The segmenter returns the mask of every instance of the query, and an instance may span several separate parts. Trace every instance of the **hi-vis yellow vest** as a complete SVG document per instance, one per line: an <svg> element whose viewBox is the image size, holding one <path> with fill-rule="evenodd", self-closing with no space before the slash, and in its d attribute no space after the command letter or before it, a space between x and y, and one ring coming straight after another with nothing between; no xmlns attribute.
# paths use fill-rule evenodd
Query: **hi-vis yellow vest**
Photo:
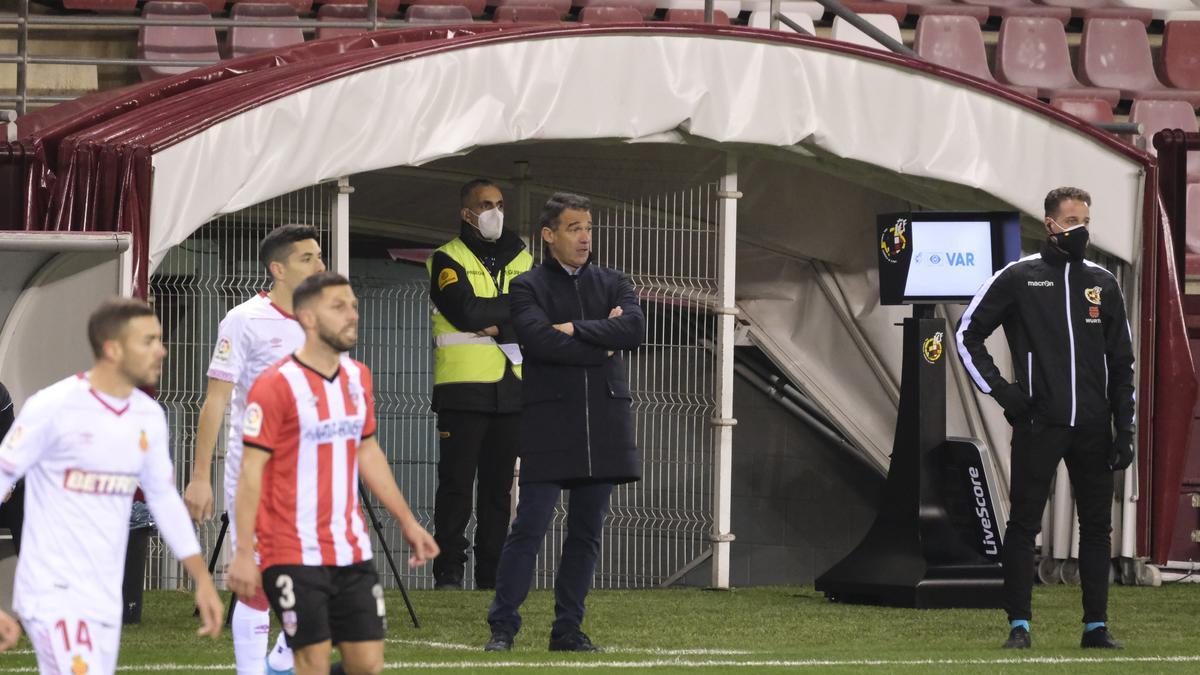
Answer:
<svg viewBox="0 0 1200 675"><path fill-rule="evenodd" d="M460 331L454 326L433 305L432 310L432 334L434 346L434 384L473 383L491 383L502 379L507 359L493 338ZM459 237L436 250L446 254L464 268L475 295L481 298L496 298L500 293L508 294L510 281L517 276L530 270L533 261L529 253L523 250L508 263L502 273L503 289L498 289L495 280L483 264ZM519 379L522 375L521 365L513 365L513 372ZM427 271L432 276L432 254L426 263ZM451 283L464 281L455 279Z"/></svg>

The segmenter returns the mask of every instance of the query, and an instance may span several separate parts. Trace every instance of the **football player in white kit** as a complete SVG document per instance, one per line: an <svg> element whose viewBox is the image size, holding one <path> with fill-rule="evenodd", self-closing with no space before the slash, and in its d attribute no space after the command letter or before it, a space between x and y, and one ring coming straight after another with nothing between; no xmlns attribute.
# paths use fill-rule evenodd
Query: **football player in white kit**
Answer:
<svg viewBox="0 0 1200 675"><path fill-rule="evenodd" d="M228 530L231 548L236 551L235 499L242 452L242 426L248 391L262 372L304 344L304 332L292 313L292 292L306 277L325 270L315 227L291 223L274 229L259 243L260 260L274 281L270 292L262 292L229 311L220 324L217 341L209 367L207 393L199 416L192 476L183 496L193 519L200 521L213 517L213 500L211 476L213 450L227 409L229 418L224 477L224 501L230 524ZM266 596L260 593L253 597L239 597L233 612L231 629L238 675L282 675L292 672L294 658L281 632L274 647L267 655L270 617Z"/></svg>
<svg viewBox="0 0 1200 675"><path fill-rule="evenodd" d="M41 673L82 673L108 675L116 670L122 618L122 585L132 499L139 484L162 537L196 583L195 599L203 622L198 634L218 637L224 612L184 505L175 487L166 420L162 407L138 388L156 384L165 354L161 328L150 306L137 299L112 299L101 305L88 320L88 337L96 359L92 369L57 382L30 397L0 447L0 495L22 476L26 478L25 525L15 584L14 607L32 641ZM4 620L0 620L0 635L7 637Z"/></svg>

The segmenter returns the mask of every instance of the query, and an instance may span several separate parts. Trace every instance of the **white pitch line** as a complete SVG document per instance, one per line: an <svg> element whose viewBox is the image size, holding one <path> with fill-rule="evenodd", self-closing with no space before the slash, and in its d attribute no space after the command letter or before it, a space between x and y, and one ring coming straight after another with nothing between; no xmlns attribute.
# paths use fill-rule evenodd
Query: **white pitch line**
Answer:
<svg viewBox="0 0 1200 675"><path fill-rule="evenodd" d="M728 656L751 655L757 653L751 650L721 649L705 649L701 648L693 649L638 648L626 647L607 647L602 647L602 652L608 653L649 654L667 656Z"/></svg>
<svg viewBox="0 0 1200 675"><path fill-rule="evenodd" d="M607 653L649 654L664 656L727 656L748 655L756 653L748 650L720 649L673 649L651 648L615 647L604 647L602 652ZM422 640L396 639L387 639L386 643L461 651L482 651L482 646L457 643L451 643Z"/></svg>
<svg viewBox="0 0 1200 675"><path fill-rule="evenodd" d="M1024 665L1053 665L1123 663L1200 663L1200 655L1181 656L1111 657L1040 657L993 659L918 659L914 660L822 659L798 660L703 660L665 659L630 661L555 661L547 662L527 661L417 662L390 662L385 665L389 669L426 669L451 670L497 668L561 669L617 669L671 667L684 668L824 668L844 666L892 668L904 666L951 666Z"/></svg>
<svg viewBox="0 0 1200 675"><path fill-rule="evenodd" d="M428 647L459 651L481 651L483 647L457 643L451 643L421 640L393 639L387 639L386 642L390 644L398 644L412 646Z"/></svg>
<svg viewBox="0 0 1200 675"><path fill-rule="evenodd" d="M531 661L494 661L482 660L467 662L389 662L384 665L389 669L428 669L451 670L497 668L562 669L635 668L675 667L686 668L789 668L818 667L823 668L844 666L893 668L900 666L1059 665L1116 663L1133 664L1164 663L1200 663L1200 655L1181 655L1177 656L1111 657L1055 657L940 659L887 660L877 659L737 660L708 660L664 659L628 661L586 661L564 660L547 662ZM234 664L212 665L164 663L120 666L118 672L167 672L228 671L234 669ZM0 668L0 673L37 673L37 667L19 667L15 668Z"/></svg>

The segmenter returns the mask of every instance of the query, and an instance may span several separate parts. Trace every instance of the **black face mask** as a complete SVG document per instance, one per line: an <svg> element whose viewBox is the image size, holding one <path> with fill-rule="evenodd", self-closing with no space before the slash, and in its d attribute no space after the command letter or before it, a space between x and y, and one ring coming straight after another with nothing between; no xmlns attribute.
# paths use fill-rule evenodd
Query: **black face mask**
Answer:
<svg viewBox="0 0 1200 675"><path fill-rule="evenodd" d="M1049 235L1048 239L1051 245L1066 255L1069 260L1076 262L1082 261L1089 240L1089 230L1085 227L1080 226L1066 231Z"/></svg>

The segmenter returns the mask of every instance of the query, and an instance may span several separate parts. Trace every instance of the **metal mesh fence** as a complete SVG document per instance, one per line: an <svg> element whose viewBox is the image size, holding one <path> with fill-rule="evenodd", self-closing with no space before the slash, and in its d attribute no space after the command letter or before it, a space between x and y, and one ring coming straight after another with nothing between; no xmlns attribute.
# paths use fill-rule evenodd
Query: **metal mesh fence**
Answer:
<svg viewBox="0 0 1200 675"><path fill-rule="evenodd" d="M677 192L622 202L596 202L593 206L593 247L596 264L626 272L639 294L647 319L647 336L644 345L628 361L638 446L643 457L643 480L618 487L614 492L594 585L603 588L633 588L659 585L705 551L712 523L713 465L713 436L709 422L715 413L715 360L710 344L713 333L712 307L717 296L718 228L714 185L705 185ZM550 533L539 557L536 576L539 587L551 587L565 533L565 500L560 500ZM543 252L535 247L539 262Z"/></svg>
<svg viewBox="0 0 1200 675"><path fill-rule="evenodd" d="M258 243L272 228L292 222L312 224L320 230L322 251L329 252L334 189L328 184L306 188L210 221L170 252L150 280L150 297L162 322L168 354L157 394L166 412L171 433L177 482L182 492L192 474L192 458L198 419L207 388L207 368L216 339L218 323L229 310L261 291L270 289L271 279L258 259ZM186 576L157 535L151 539L146 585L150 588L176 588ZM216 516L223 511L222 485L226 434L224 425L215 449L212 475ZM199 527L198 536L207 556L215 548L221 521L215 519ZM219 582L223 572L220 566L216 570Z"/></svg>
<svg viewBox="0 0 1200 675"><path fill-rule="evenodd" d="M709 422L715 411L715 359L710 349L717 284L717 215L714 184L666 195L623 202L597 202L594 208L596 263L628 273L639 293L648 319L646 344L628 360L639 447L643 456L643 481L616 489L595 582L598 587L629 588L658 585L706 551L711 523L713 480L713 436ZM228 310L270 284L257 259L257 243L272 227L288 222L312 222L329 238L334 190L318 185L211 221L173 251L150 281L170 352L159 391L175 441L176 470L181 491L190 475L192 448L217 324ZM352 281L360 303L359 343L352 354L372 368L381 441L397 478L419 521L431 528L436 480L437 445L435 417L429 410L432 376L427 280L422 266L352 259ZM404 565L403 543L393 518L378 507L384 541L376 541L376 566L386 586L396 583L378 547L387 546L401 563L402 581L410 588L432 587L430 569L411 570ZM565 531L565 508L561 503L539 559L535 583L551 588ZM148 587L169 588L179 585L181 571L156 537L152 543ZM218 514L220 509L225 434L221 434L213 472ZM207 554L215 547L219 522L211 522L199 530Z"/></svg>

